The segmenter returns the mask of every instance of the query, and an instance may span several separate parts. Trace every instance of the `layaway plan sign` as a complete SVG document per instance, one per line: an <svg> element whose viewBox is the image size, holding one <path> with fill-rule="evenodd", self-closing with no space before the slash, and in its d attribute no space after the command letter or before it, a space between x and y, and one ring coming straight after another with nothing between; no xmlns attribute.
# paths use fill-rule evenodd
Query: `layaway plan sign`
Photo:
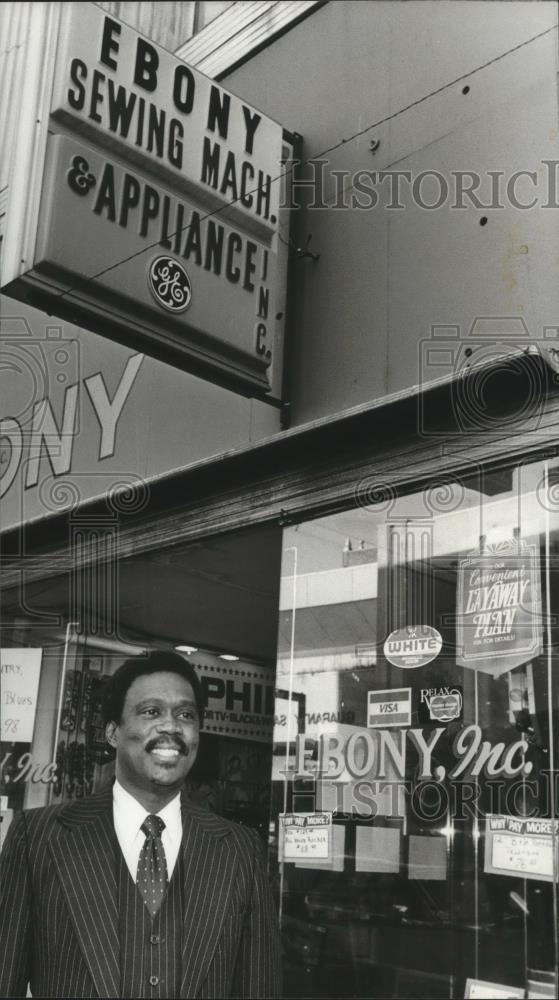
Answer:
<svg viewBox="0 0 559 1000"><path fill-rule="evenodd" d="M514 539L459 560L457 607L457 664L481 670L496 677L532 659L541 653L542 643L541 590L538 546Z"/></svg>

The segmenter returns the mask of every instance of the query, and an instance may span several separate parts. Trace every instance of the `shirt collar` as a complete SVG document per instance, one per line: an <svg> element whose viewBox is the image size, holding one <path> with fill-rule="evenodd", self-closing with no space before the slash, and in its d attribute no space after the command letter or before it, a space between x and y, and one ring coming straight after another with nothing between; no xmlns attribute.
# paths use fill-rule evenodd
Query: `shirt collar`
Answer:
<svg viewBox="0 0 559 1000"><path fill-rule="evenodd" d="M141 803L122 786L116 779L113 786L113 804L115 816L125 818L126 829L131 840L135 838L148 813ZM181 827L181 800L180 791L172 800L156 814L163 820L169 831Z"/></svg>

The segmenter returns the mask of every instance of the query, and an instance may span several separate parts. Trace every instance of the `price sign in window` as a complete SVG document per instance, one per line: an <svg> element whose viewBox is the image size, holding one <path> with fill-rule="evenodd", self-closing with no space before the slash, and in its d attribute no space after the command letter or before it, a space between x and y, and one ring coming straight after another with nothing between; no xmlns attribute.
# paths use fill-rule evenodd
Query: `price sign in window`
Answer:
<svg viewBox="0 0 559 1000"><path fill-rule="evenodd" d="M1 696L1 741L27 743L32 742L37 704L37 697L41 666L42 648L30 648L14 649L9 648L0 650Z"/></svg>

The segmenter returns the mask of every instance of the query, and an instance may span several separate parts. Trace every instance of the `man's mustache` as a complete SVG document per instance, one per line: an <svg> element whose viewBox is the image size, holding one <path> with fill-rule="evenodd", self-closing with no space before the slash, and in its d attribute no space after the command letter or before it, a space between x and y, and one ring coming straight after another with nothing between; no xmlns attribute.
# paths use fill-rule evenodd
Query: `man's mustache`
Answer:
<svg viewBox="0 0 559 1000"><path fill-rule="evenodd" d="M148 752L157 748L169 748L176 749L181 753L185 755L188 753L188 748L185 742L180 737L176 737L171 739L154 738L146 743L145 748Z"/></svg>

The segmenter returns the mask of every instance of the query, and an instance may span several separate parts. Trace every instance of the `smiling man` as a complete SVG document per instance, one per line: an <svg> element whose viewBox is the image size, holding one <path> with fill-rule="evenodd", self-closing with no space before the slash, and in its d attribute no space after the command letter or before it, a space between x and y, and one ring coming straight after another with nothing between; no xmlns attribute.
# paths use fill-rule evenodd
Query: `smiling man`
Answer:
<svg viewBox="0 0 559 1000"><path fill-rule="evenodd" d="M154 650L144 657L128 660L115 672L108 685L105 702L107 740L116 751L115 784L104 793L64 805L29 811L12 824L0 860L0 997L25 996L29 983L34 997L276 997L280 995L278 930L257 834L194 806L183 793L184 782L196 759L205 703L195 669L175 652Z"/></svg>

